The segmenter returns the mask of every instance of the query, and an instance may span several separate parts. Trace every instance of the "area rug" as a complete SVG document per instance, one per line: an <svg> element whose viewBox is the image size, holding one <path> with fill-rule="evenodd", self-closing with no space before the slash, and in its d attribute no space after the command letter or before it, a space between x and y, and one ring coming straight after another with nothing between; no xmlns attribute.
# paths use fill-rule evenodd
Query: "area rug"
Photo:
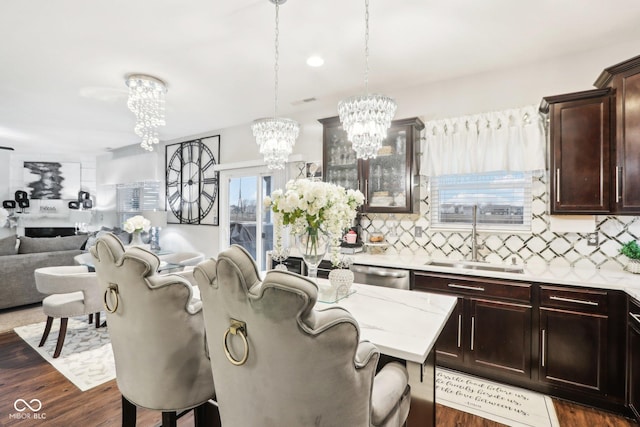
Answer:
<svg viewBox="0 0 640 427"><path fill-rule="evenodd" d="M88 316L69 318L65 341L60 356L55 359L51 358L55 349L59 327L59 319L55 319L50 333L43 347L38 347L45 326L45 322L17 327L13 330L47 361L82 391L85 391L115 378L115 364L107 327L97 328L93 325L88 324Z"/></svg>
<svg viewBox="0 0 640 427"><path fill-rule="evenodd" d="M560 427L551 398L544 395L515 387L501 384L442 368L436 368L436 402L454 409L465 412L514 427Z"/></svg>

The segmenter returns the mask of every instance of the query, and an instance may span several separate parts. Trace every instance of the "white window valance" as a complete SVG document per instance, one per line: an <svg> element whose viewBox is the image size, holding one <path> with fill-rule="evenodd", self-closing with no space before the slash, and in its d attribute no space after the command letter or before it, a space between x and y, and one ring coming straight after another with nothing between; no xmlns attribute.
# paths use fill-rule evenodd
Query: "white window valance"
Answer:
<svg viewBox="0 0 640 427"><path fill-rule="evenodd" d="M546 161L544 117L538 112L537 106L532 105L527 107L440 120L425 122L425 138L423 142L420 174L427 176L476 173L499 171L522 171L545 170Z"/></svg>

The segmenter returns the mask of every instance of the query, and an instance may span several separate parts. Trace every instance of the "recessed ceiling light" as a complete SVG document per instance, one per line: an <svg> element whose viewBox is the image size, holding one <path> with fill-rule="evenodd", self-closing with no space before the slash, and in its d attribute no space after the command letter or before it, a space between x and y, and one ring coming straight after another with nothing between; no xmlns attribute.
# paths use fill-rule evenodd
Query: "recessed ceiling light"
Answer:
<svg viewBox="0 0 640 427"><path fill-rule="evenodd" d="M323 65L324 63L324 59L319 56L316 55L309 57L306 62L308 66L315 67L319 67Z"/></svg>

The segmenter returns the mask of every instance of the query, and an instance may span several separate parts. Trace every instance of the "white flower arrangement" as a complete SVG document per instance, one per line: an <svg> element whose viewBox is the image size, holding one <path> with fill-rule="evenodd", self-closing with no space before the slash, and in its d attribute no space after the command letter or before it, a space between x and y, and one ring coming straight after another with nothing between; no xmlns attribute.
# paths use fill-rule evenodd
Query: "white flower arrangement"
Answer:
<svg viewBox="0 0 640 427"><path fill-rule="evenodd" d="M264 204L266 208L271 208L274 214L275 246L277 250L281 250L282 240L282 226L291 226L292 234L300 234L310 230L319 230L330 235L332 250L332 263L337 265L340 240L344 230L350 227L357 214L357 209L364 201L364 195L358 190L346 190L342 187L329 183L303 179L289 181L286 185L285 191L278 189L273 191L270 197L265 197Z"/></svg>
<svg viewBox="0 0 640 427"><path fill-rule="evenodd" d="M145 231L143 232L148 232L151 226L151 222L147 219L140 215L136 215L126 220L123 225L124 230L129 233L140 232Z"/></svg>

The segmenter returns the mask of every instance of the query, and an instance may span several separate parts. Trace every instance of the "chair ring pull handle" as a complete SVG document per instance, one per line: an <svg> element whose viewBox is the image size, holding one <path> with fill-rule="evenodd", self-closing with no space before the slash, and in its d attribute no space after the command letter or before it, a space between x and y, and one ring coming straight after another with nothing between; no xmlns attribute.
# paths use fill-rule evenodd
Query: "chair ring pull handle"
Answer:
<svg viewBox="0 0 640 427"><path fill-rule="evenodd" d="M248 358L249 352L249 347L248 342L246 336L246 323L244 322L233 319L231 319L231 324L229 328L225 331L223 339L223 346L225 354L227 358L233 365L238 366L245 364ZM244 352L243 357L239 360L235 359L231 354L227 344L227 340L229 333L235 335L239 335L243 342L244 346Z"/></svg>
<svg viewBox="0 0 640 427"><path fill-rule="evenodd" d="M109 284L108 288L105 290L104 297L104 306L107 312L111 313L115 313L117 311L119 304L119 295L118 288L117 284ZM109 300L115 300L115 305L112 307L109 306Z"/></svg>

